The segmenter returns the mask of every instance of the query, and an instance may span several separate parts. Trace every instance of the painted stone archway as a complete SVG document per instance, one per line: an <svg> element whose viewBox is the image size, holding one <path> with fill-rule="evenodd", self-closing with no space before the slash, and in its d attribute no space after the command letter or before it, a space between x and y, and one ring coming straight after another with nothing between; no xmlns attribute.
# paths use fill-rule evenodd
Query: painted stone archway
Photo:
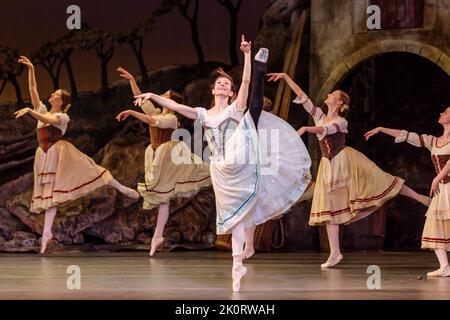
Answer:
<svg viewBox="0 0 450 320"><path fill-rule="evenodd" d="M326 95L339 85L340 82L357 66L361 63L372 57L386 53L395 52L403 52L415 54L425 58L434 63L450 75L450 58L445 52L434 46L422 42L407 40L383 40L378 42L369 44L355 52L336 66L320 89L317 96L312 100L318 103L324 99Z"/></svg>
<svg viewBox="0 0 450 320"><path fill-rule="evenodd" d="M316 105L322 105L328 93L337 88L346 76L360 64L369 59L376 56L388 53L397 52L402 52L415 54L424 58L434 63L450 76L450 57L442 50L432 45L419 41L399 39L387 39L368 44L347 57L334 68L316 95L312 99ZM307 139L312 160L312 171L314 178L316 173L321 156L320 150L315 137L311 136Z"/></svg>

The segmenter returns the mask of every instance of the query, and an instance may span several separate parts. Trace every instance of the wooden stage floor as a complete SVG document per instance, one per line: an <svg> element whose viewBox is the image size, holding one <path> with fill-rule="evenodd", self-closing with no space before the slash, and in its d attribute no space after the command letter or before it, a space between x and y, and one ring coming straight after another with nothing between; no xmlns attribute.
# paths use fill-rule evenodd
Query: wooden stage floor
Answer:
<svg viewBox="0 0 450 320"><path fill-rule="evenodd" d="M162 299L166 300L179 299L260 299L264 300L337 299L450 299L450 278L426 278L426 272L436 269L437 261L432 252L377 252L345 253L343 262L335 269L321 270L319 265L326 259L327 254L315 253L258 253L246 263L249 272L243 279L240 293L231 293L231 257L229 252L205 251L177 251L168 253L158 253L152 258L148 257L146 252L128 252L109 254L51 254L43 256L35 254L0 254L0 299ZM381 290L368 290L366 281L370 275L366 272L369 265L378 265L381 270ZM67 268L72 265L79 266L81 273L81 290L69 290L66 284L68 276Z"/></svg>

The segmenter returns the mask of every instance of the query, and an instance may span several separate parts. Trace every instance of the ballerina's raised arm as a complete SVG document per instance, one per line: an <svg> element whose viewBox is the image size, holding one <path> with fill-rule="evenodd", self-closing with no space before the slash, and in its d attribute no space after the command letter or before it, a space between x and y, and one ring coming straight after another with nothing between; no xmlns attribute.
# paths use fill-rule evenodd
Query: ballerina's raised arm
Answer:
<svg viewBox="0 0 450 320"><path fill-rule="evenodd" d="M164 107L181 114L190 119L195 120L197 119L197 113L196 109L183 104L178 103L172 100L158 95L150 92L134 96L135 99L134 104L137 106L142 106L146 101L151 100L155 102ZM241 86L238 93L236 101L236 107L241 110L244 110L246 106L246 102L248 95L248 91L250 82L251 64L251 59L250 55L251 43L246 41L244 35L242 35L241 40L241 44L240 49L245 55L244 63L244 67Z"/></svg>

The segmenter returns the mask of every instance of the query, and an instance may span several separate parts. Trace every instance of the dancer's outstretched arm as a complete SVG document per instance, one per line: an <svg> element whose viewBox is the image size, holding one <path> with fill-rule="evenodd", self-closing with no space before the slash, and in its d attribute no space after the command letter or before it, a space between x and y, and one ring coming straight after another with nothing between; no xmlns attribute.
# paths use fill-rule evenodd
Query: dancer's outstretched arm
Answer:
<svg viewBox="0 0 450 320"><path fill-rule="evenodd" d="M123 68L122 67L118 67L116 71L118 71L121 77L126 79L129 80L132 91L134 95L134 96L141 95L142 93L142 92L137 84L137 83L133 75Z"/></svg>
<svg viewBox="0 0 450 320"><path fill-rule="evenodd" d="M44 114L32 109L28 107L26 107L15 112L14 114L16 118L19 118L27 114L29 114L35 118L36 119L46 124L55 125L60 125L61 121L58 115L55 115L50 113Z"/></svg>
<svg viewBox="0 0 450 320"><path fill-rule="evenodd" d="M181 114L190 119L197 120L197 113L196 109L176 102L170 99L148 92L150 93L146 93L139 95L135 96L134 104L141 107L146 101L151 100L159 104L160 106L165 107L171 110Z"/></svg>
<svg viewBox="0 0 450 320"><path fill-rule="evenodd" d="M320 141L321 140L327 136L330 135L334 134L338 132L342 132L346 133L347 132L348 122L343 118L339 118L329 124L318 126L308 126L302 127L297 131L300 136L301 136L306 132L307 132L319 135L318 137Z"/></svg>
<svg viewBox="0 0 450 320"><path fill-rule="evenodd" d="M132 116L143 122L153 126L155 126L157 122L156 119L152 116L147 115L133 110L127 110L119 113L116 117L117 121L121 122L128 118L130 116Z"/></svg>
<svg viewBox="0 0 450 320"><path fill-rule="evenodd" d="M309 133L323 135L324 131L324 127L316 126L304 126L306 127L302 127L297 131L300 136L302 136L304 133L309 132Z"/></svg>
<svg viewBox="0 0 450 320"><path fill-rule="evenodd" d="M383 133L391 136L395 138L401 137L400 136L403 130L398 129L394 129L381 127L377 127L369 131L364 134L365 140L368 141L370 137L371 137L379 133Z"/></svg>
<svg viewBox="0 0 450 320"><path fill-rule="evenodd" d="M288 85L294 92L297 96L301 98L302 100L307 98L307 96L304 91L300 88L300 86L295 83L286 73L270 73L266 75L269 76L268 82L269 81L277 81L281 79L284 79Z"/></svg>
<svg viewBox="0 0 450 320"><path fill-rule="evenodd" d="M41 103L37 88L37 84L36 82L34 65L32 63L28 58L24 56L20 56L18 59L18 62L24 65L28 68L28 78L30 95L32 104L34 108L34 109L38 109Z"/></svg>
<svg viewBox="0 0 450 320"><path fill-rule="evenodd" d="M57 115L46 113L45 114L46 110L40 110L41 106L41 101L38 92L37 88L37 84L35 76L34 66L28 58L24 56L20 56L18 59L18 62L24 65L28 68L28 76L30 96L34 109L29 108L27 107L19 110L14 113L15 117L19 118L27 114L29 114L38 120L46 124L55 125L59 125L61 122L60 117Z"/></svg>
<svg viewBox="0 0 450 320"><path fill-rule="evenodd" d="M303 104L304 109L311 115L316 124L324 115L323 111L318 107L314 106L314 105L303 90L285 73L268 73L269 78L268 81L277 81L283 78L289 86L294 92L297 96L297 99L294 100L294 104L295 103Z"/></svg>
<svg viewBox="0 0 450 320"><path fill-rule="evenodd" d="M236 109L243 111L246 109L246 105L250 83L251 75L251 41L247 42L244 35L241 35L241 42L240 49L244 54L244 65L241 85L237 96L236 103Z"/></svg>
<svg viewBox="0 0 450 320"><path fill-rule="evenodd" d="M142 93L133 75L126 70L121 67L120 67L115 71L118 71L121 77L126 79L129 80L132 91L134 96L141 95ZM157 110L151 101L146 101L141 107L145 114L149 115L153 115L157 113Z"/></svg>
<svg viewBox="0 0 450 320"><path fill-rule="evenodd" d="M371 137L381 132L396 138L396 142L406 142L417 147L425 147L431 150L435 137L430 135L423 134L419 136L417 133L409 132L403 130L386 128L382 127L378 127L367 132L364 136L367 141ZM436 177L433 179L432 184L430 190L430 198L440 193L439 184L441 180L448 176L450 172L450 162L447 162L446 164Z"/></svg>
<svg viewBox="0 0 450 320"><path fill-rule="evenodd" d="M118 114L116 118L120 123L130 116L132 116L143 122L148 124L152 126L156 126L163 129L170 128L177 129L178 121L175 115L170 114L153 116L145 114L132 110L127 110Z"/></svg>
<svg viewBox="0 0 450 320"><path fill-rule="evenodd" d="M419 135L419 134L413 132L409 132L405 130L386 128L382 127L378 127L371 130L364 134L366 141L373 136L381 132L391 136L395 138L395 142L398 143L406 142L416 147L425 147L431 151L434 141L437 138L431 135L423 134Z"/></svg>

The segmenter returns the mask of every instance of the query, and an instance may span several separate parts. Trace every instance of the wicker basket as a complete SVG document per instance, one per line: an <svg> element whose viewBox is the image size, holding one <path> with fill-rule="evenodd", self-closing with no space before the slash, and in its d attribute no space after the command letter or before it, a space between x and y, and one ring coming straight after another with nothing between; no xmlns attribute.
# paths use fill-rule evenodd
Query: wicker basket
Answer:
<svg viewBox="0 0 450 320"><path fill-rule="evenodd" d="M270 220L256 227L254 238L254 247L256 251L263 252L268 252L273 249L277 249L281 248L284 244L284 229L283 225L282 218L278 218L276 219ZM215 245L217 249L224 250L231 250L231 234L227 234L225 235L217 235ZM278 224L278 231L280 235L280 244L277 245L273 243L274 237Z"/></svg>

